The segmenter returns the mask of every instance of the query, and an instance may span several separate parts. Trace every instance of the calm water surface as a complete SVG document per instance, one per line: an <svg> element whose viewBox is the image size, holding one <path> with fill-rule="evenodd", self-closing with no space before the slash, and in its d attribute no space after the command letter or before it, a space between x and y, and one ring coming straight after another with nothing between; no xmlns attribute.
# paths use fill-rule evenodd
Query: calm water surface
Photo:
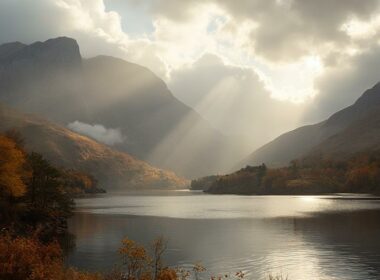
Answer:
<svg viewBox="0 0 380 280"><path fill-rule="evenodd" d="M162 235L169 240L166 262L170 265L188 267L199 260L208 269L203 278L211 274L245 271L249 279L263 279L270 273L288 275L290 280L335 279L354 279L363 280L380 279L380 200L371 197L342 195L332 196L252 196L208 195L195 192L171 192L167 193L152 193L110 194L77 200L77 211L74 217L70 220L69 229L76 237L76 246L68 256L68 263L77 267L93 271L108 270L119 260L117 250L124 235L143 244L147 244L156 237Z"/></svg>

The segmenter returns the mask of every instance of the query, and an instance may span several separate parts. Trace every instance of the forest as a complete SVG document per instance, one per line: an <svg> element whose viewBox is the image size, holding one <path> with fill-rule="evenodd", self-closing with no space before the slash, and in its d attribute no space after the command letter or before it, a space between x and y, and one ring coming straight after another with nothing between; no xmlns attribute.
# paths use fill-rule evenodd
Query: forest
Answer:
<svg viewBox="0 0 380 280"><path fill-rule="evenodd" d="M216 194L244 194L267 195L271 194L278 195L296 194L301 195L329 194L334 193L355 193L380 194L380 152L373 152L371 153L361 153L345 160L329 160L318 157L309 157L298 160L293 160L287 167L277 168L269 168L264 164L257 166L248 166L228 175L210 176L191 181L191 185L192 189L202 189L206 192Z"/></svg>

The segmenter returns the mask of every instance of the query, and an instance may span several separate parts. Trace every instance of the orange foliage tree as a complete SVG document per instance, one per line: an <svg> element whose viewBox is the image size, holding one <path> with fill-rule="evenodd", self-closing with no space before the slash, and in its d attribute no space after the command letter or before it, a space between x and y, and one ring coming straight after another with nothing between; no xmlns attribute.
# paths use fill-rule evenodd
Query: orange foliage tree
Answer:
<svg viewBox="0 0 380 280"><path fill-rule="evenodd" d="M26 163L26 154L13 139L3 135L0 135L0 224L7 224L15 222L19 209L17 201L20 198L26 193L26 182L30 175L30 174L25 167Z"/></svg>
<svg viewBox="0 0 380 280"><path fill-rule="evenodd" d="M167 247L166 241L161 236L153 241L151 248L151 254L142 246L127 238L122 240L122 245L119 250L122 260L123 269L119 272L115 272L111 275L108 275L107 280L155 280L175 280L180 279L177 270L164 266L163 263L162 257Z"/></svg>
<svg viewBox="0 0 380 280"><path fill-rule="evenodd" d="M3 135L0 135L0 190L2 196L19 197L25 194L26 191L25 178L29 176L25 169L26 157L25 152L19 147L15 141Z"/></svg>
<svg viewBox="0 0 380 280"><path fill-rule="evenodd" d="M63 261L61 248L58 243L54 242L43 244L36 238L32 237L17 237L13 238L8 234L2 234L0 237L0 279L17 280L99 280L103 279L100 275L80 272L69 268L65 268Z"/></svg>

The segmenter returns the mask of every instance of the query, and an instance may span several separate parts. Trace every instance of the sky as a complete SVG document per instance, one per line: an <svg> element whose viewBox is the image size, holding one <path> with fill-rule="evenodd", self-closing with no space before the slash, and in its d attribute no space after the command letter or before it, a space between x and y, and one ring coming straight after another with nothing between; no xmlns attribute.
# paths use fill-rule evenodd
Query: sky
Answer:
<svg viewBox="0 0 380 280"><path fill-rule="evenodd" d="M156 0L0 0L0 43L15 41L30 43L60 36L74 37L78 42L83 56L88 57L103 54L119 57L146 66L166 82L169 88L177 98L193 108L215 127L227 134L241 135L256 145L260 145L286 131L302 125L321 121L338 110L353 103L362 93L380 80L380 0L374 0Z"/></svg>

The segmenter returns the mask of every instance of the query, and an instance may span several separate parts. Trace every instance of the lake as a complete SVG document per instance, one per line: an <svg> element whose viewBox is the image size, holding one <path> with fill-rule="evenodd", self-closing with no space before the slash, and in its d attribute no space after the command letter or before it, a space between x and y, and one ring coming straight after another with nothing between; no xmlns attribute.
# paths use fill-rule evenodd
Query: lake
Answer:
<svg viewBox="0 0 380 280"><path fill-rule="evenodd" d="M290 280L321 279L346 279L364 280L380 279L380 199L369 196L346 195L322 196L255 196L209 195L198 192L182 191L120 194L122 193L98 195L94 197L78 199L76 212L69 222L69 229L76 237L76 244L68 256L68 263L79 268L94 271L105 271L111 269L119 260L117 252L121 239L126 236L147 246L154 238L162 235L169 241L165 259L168 265L190 268L195 262L201 262L208 270L202 275L206 279L211 274L245 271L248 279L265 279L269 273L287 275Z"/></svg>

